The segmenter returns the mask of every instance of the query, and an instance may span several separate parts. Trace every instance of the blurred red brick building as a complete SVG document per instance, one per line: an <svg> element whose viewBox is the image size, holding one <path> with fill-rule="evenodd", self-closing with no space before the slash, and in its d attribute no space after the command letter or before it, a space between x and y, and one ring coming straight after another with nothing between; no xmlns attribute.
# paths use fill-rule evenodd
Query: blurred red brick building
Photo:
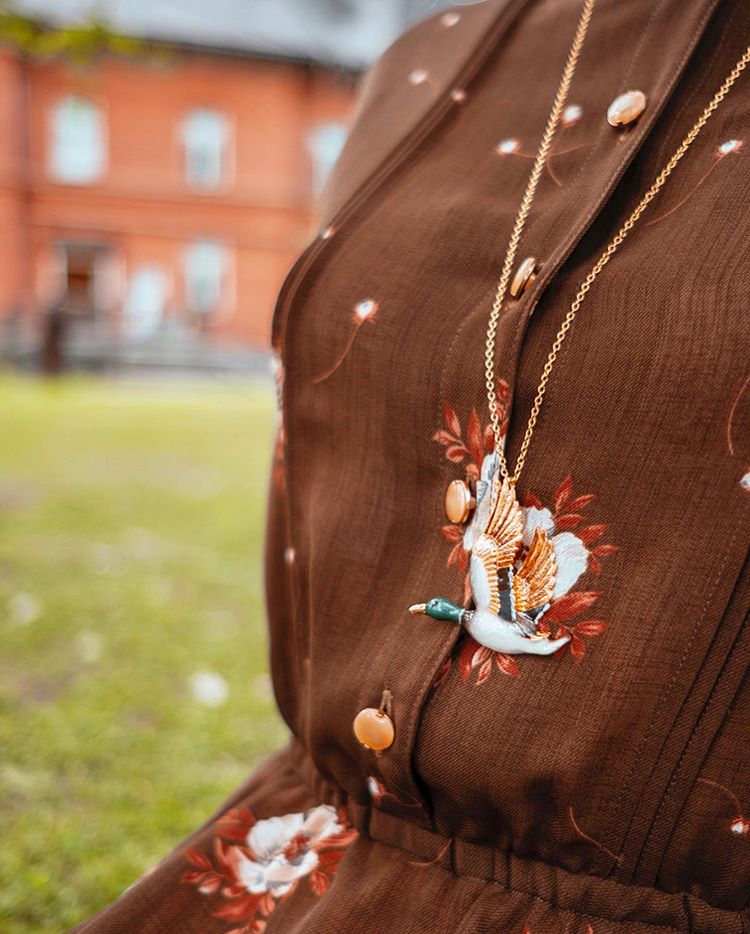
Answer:
<svg viewBox="0 0 750 934"><path fill-rule="evenodd" d="M289 263L312 234L314 193L341 143L353 103L352 74L315 64L209 49L172 48L167 54L129 59L109 56L83 69L58 60L23 55L8 46L0 51L0 312L3 340L18 355L37 353L45 339L54 341L54 327L64 329L65 352L74 361L95 364L115 360L189 361L196 355L267 346L274 297Z"/></svg>

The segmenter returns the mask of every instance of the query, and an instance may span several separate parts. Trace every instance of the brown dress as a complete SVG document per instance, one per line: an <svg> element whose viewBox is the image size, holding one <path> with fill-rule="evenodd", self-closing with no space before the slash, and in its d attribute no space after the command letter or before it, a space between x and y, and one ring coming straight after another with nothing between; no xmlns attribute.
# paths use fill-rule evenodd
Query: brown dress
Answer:
<svg viewBox="0 0 750 934"><path fill-rule="evenodd" d="M294 739L259 768L217 815L109 908L76 929L87 934L250 934L356 934L436 932L538 934L747 934L750 930L750 576L746 562L750 522L750 73L744 74L591 291L557 364L520 486L527 528L546 527L555 545L561 575L547 620L572 639L556 656L502 655L479 646L457 625L407 614L407 605L437 595L464 600L466 561L459 528L443 518L444 488L455 478L474 480L490 447L482 361L486 320L507 239L577 21L581 0L489 0L430 17L399 40L369 73L352 136L329 184L321 232L288 275L275 313L274 340L283 365L283 425L271 489L267 541L267 592L274 691ZM538 273L520 300L509 300L501 318L497 355L510 458L514 460L547 351L580 281L750 42L748 0L598 0L563 118L518 254L536 256ZM351 727L358 710L378 706L389 689L395 741L379 754L359 745ZM644 114L623 130L608 126L606 108L619 93L639 88L648 96Z"/></svg>

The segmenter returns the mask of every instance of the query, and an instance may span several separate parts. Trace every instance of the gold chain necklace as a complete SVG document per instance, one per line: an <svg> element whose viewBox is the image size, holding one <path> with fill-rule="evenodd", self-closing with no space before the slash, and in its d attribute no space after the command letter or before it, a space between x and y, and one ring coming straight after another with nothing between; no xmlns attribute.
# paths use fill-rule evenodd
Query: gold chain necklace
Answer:
<svg viewBox="0 0 750 934"><path fill-rule="evenodd" d="M488 322L485 349L485 377L490 416L501 476L512 486L516 484L523 468L547 387L557 356L577 314L595 279L620 246L736 81L750 61L750 45L735 65L691 129L657 176L634 210L607 246L582 282L554 340L543 370L514 470L510 471L504 452L500 414L496 396L495 354L497 328L520 238L534 198L536 190L567 96L596 0L585 0L563 73L539 148L532 167L510 239Z"/></svg>
<svg viewBox="0 0 750 934"><path fill-rule="evenodd" d="M539 624L552 599L557 578L557 560L552 542L545 529L537 526L530 545L518 567L524 532L523 515L514 490L523 468L555 362L579 309L595 280L628 235L750 61L750 46L746 49L705 109L583 280L553 342L540 379L514 470L510 471L504 450L499 407L496 396L495 354L497 328L518 246L567 96L596 0L584 0L576 31L512 231L487 326L485 353L485 379L496 452L485 459L477 491L474 515L464 534L464 549L471 552L470 573L473 609L461 607L441 596L410 607L410 612L462 624L479 644L501 653L550 655L569 642L569 635L551 639L551 633Z"/></svg>

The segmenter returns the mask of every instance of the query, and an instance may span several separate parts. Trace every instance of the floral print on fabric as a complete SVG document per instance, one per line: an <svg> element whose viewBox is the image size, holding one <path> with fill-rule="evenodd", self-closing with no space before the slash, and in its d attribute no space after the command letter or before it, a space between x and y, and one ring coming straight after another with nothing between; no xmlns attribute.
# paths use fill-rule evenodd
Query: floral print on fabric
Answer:
<svg viewBox="0 0 750 934"><path fill-rule="evenodd" d="M697 781L713 788L725 795L733 805L734 809L732 817L728 820L727 825L730 832L736 836L740 836L744 837L750 835L750 819L743 813L742 806L736 794L724 785L716 781L702 777L698 777Z"/></svg>
<svg viewBox="0 0 750 934"><path fill-rule="evenodd" d="M259 820L246 808L231 810L216 822L213 859L198 849L188 849L185 855L192 868L183 875L182 882L196 886L201 895L221 895L227 901L213 912L213 916L237 925L226 934L255 934L265 929L266 921L281 900L290 896L304 878L308 877L312 891L320 897L325 893L346 847L357 835L357 830L349 824L345 811L328 805L320 805L307 811Z"/></svg>
<svg viewBox="0 0 750 934"><path fill-rule="evenodd" d="M716 147L713 153L713 157L706 171L701 175L699 179L674 205L663 212L645 222L645 226L651 226L672 215L682 207L690 198L708 179L726 156L741 153L745 141L735 138L726 140Z"/></svg>
<svg viewBox="0 0 750 934"><path fill-rule="evenodd" d="M557 580L551 605L540 621L539 630L554 639L568 634L571 640L556 654L563 655L570 653L577 662L586 654L585 639L602 634L606 628L605 620L590 617L588 613L601 596L601 590L577 587L582 578L601 575L603 560L617 552L617 545L602 541L607 531L607 524L589 521L588 512L595 498L595 494L574 492L573 477L569 475L562 480L548 505L530 491L523 497L524 531L523 544L516 563L521 564L537 527L544 529L552 540L558 567ZM471 412L464 435L453 407L444 403L444 426L433 437L444 446L446 458L452 462L464 464L467 482L475 483L481 472L484 459L494 453L494 440L490 426L483 427L474 408ZM494 651L480 644L464 632L459 639L453 657L447 658L436 675L435 686L443 682L456 661L462 681L474 676L476 685L485 682L495 669L509 676L520 675L519 657ZM456 567L463 576L463 595L465 604L471 595L468 571L470 553L463 548L463 526L451 524L442 527L441 532L452 547L447 559L447 567ZM498 390L504 436L507 427L508 387L503 382Z"/></svg>

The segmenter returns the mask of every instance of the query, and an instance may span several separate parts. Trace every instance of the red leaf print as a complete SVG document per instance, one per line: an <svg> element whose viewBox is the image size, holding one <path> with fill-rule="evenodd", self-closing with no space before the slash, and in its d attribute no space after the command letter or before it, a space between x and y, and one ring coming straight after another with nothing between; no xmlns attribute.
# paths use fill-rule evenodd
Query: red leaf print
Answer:
<svg viewBox="0 0 750 934"><path fill-rule="evenodd" d="M247 891L246 887L241 883L235 883L235 884L222 888L222 895L227 898L233 898L245 895Z"/></svg>
<svg viewBox="0 0 750 934"><path fill-rule="evenodd" d="M573 632L569 644L571 653L577 662L585 655L585 645L582 639Z"/></svg>
<svg viewBox="0 0 750 934"><path fill-rule="evenodd" d="M592 605L600 596L599 592L582 592L569 593L556 600L545 614L543 618L546 623L565 622Z"/></svg>
<svg viewBox="0 0 750 934"><path fill-rule="evenodd" d="M596 636L604 632L607 626L606 622L599 620L587 620L578 623L573 627L574 631L580 635L585 636Z"/></svg>
<svg viewBox="0 0 750 934"><path fill-rule="evenodd" d="M517 663L513 656L499 652L495 652L495 660L498 667L503 674L514 677L519 675L519 668Z"/></svg>
<svg viewBox="0 0 750 934"><path fill-rule="evenodd" d="M561 516L556 517L554 521L555 525L555 531L564 531L573 529L580 523L583 518L582 514L567 513Z"/></svg>
<svg viewBox="0 0 750 934"><path fill-rule="evenodd" d="M484 454L482 429L476 409L472 408L467 427L467 436L466 445L473 461L480 471Z"/></svg>
<svg viewBox="0 0 750 934"><path fill-rule="evenodd" d="M601 563L597 557L590 553L588 560L588 569L593 573L597 575L601 575Z"/></svg>
<svg viewBox="0 0 750 934"><path fill-rule="evenodd" d="M261 914L268 916L273 912L275 906L273 897L268 891L261 896L260 900L259 909ZM286 894L290 894L295 890L297 883L296 879Z"/></svg>
<svg viewBox="0 0 750 934"><path fill-rule="evenodd" d="M243 825L246 831L250 829L255 824L256 820L253 814L246 808L240 808L236 809L232 809L215 821L216 826L220 826L226 824L239 824Z"/></svg>
<svg viewBox="0 0 750 934"><path fill-rule="evenodd" d="M194 865L206 870L212 870L213 866L207 856L201 852L195 849L188 849L185 854L186 858Z"/></svg>
<svg viewBox="0 0 750 934"><path fill-rule="evenodd" d="M492 453L495 448L495 439L491 424L485 428L484 435L484 448L486 453Z"/></svg>
<svg viewBox="0 0 750 934"><path fill-rule="evenodd" d="M457 442L459 439L443 429L439 429L433 436L433 440L437 441L442 444L446 445Z"/></svg>
<svg viewBox="0 0 750 934"><path fill-rule="evenodd" d="M327 890L329 883L327 876L322 872L315 870L312 873L310 878L312 887L316 895L320 896L324 895Z"/></svg>
<svg viewBox="0 0 750 934"><path fill-rule="evenodd" d="M220 831L223 838L235 842L242 842L246 839L248 831L246 827L242 825L238 825L233 827L229 827Z"/></svg>
<svg viewBox="0 0 750 934"><path fill-rule="evenodd" d="M491 659L486 659L482 664L480 668L476 683L481 684L489 678L492 670L492 663Z"/></svg>
<svg viewBox="0 0 750 934"><path fill-rule="evenodd" d="M216 857L219 864L228 869L231 865L231 859L230 848L217 836L214 841L214 848Z"/></svg>
<svg viewBox="0 0 750 934"><path fill-rule="evenodd" d="M526 493L523 502L523 506L527 507L533 507L538 509L542 509L543 507L542 503L536 495L530 491Z"/></svg>
<svg viewBox="0 0 750 934"><path fill-rule="evenodd" d="M591 552L598 557L603 557L612 555L618 552L618 546L609 544L602 544L595 547Z"/></svg>
<svg viewBox="0 0 750 934"><path fill-rule="evenodd" d="M604 524L600 524L598 525L590 525L581 530L577 534L578 536L584 544L589 545L604 534L608 526Z"/></svg>
<svg viewBox="0 0 750 934"><path fill-rule="evenodd" d="M334 871L338 863L343 858L343 851L339 850L332 850L319 853L319 862L320 866L329 871Z"/></svg>
<svg viewBox="0 0 750 934"><path fill-rule="evenodd" d="M466 571L469 564L470 553L465 550L462 544L455 547L460 549L457 562L459 570L462 572ZM464 603L468 598L468 594L465 593L464 598Z"/></svg>
<svg viewBox="0 0 750 934"><path fill-rule="evenodd" d="M455 545L451 551L447 560L447 566L450 567L457 563L460 567L461 556L463 552L463 548L460 543Z"/></svg>
<svg viewBox="0 0 750 934"><path fill-rule="evenodd" d="M573 501L569 503L567 507L570 512L574 512L582 510L592 502L596 498L594 494L587 494L576 497Z"/></svg>
<svg viewBox="0 0 750 934"><path fill-rule="evenodd" d="M207 878L198 886L200 892L205 895L209 895L215 893L221 885L221 877L215 874L207 874Z"/></svg>
<svg viewBox="0 0 750 934"><path fill-rule="evenodd" d="M450 525L445 525L441 527L441 531L445 539L452 542L460 542L463 536L460 527L451 523Z"/></svg>
<svg viewBox="0 0 750 934"><path fill-rule="evenodd" d="M237 921L250 920L254 915L260 899L258 895L252 895L236 899L214 912L214 916L229 921Z"/></svg>
<svg viewBox="0 0 750 934"><path fill-rule="evenodd" d="M569 474L562 482L558 488L555 495L555 505L554 512L557 513L563 508L570 498L572 494L573 488L572 476Z"/></svg>
<svg viewBox="0 0 750 934"><path fill-rule="evenodd" d="M444 421L449 430L457 437L460 437L461 433L461 427L460 422L452 406L446 401L443 406L443 413Z"/></svg>
<svg viewBox="0 0 750 934"><path fill-rule="evenodd" d="M462 645L458 656L460 680L466 680L471 672L473 665L473 659L476 651L479 646L471 637L467 637Z"/></svg>
<svg viewBox="0 0 750 934"><path fill-rule="evenodd" d="M446 453L447 459L455 463L460 463L469 452L462 444L452 444L447 448Z"/></svg>
<svg viewBox="0 0 750 934"><path fill-rule="evenodd" d="M442 663L433 682L433 687L436 688L445 680L451 668L451 658L447 657Z"/></svg>
<svg viewBox="0 0 750 934"><path fill-rule="evenodd" d="M181 883L194 884L204 879L206 874L204 871L196 870L191 870L183 874L181 878Z"/></svg>
<svg viewBox="0 0 750 934"><path fill-rule="evenodd" d="M490 658L491 650L484 646L474 642L475 650L471 659L471 668L474 668L482 664Z"/></svg>

